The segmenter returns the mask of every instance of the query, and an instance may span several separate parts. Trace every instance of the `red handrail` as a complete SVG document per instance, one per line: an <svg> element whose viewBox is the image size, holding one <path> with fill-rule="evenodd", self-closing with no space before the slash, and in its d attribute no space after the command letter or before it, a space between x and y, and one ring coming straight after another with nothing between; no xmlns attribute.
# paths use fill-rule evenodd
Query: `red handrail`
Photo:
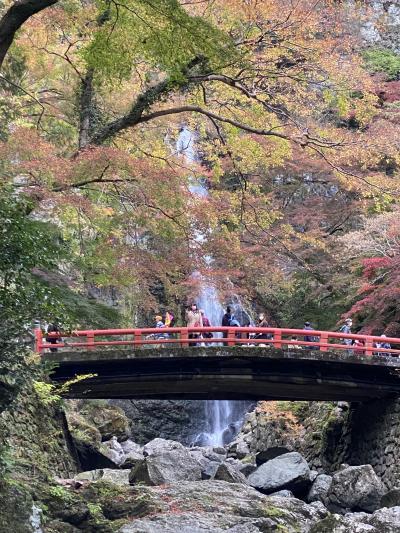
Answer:
<svg viewBox="0 0 400 533"><path fill-rule="evenodd" d="M316 330L309 330L285 328L272 328L219 326L221 327L178 327L92 330L82 330L70 332L46 334L50 337L61 339L57 344L43 342L43 332L39 329L35 329L35 348L38 353L42 353L46 349L78 348L88 350L93 350L97 347L118 346L133 346L137 347L149 345L159 346L168 344L177 345L181 347L194 346L203 344L207 346L224 344L228 346L243 345L269 345L278 348L294 346L294 348L301 347L323 351L334 350L345 350L360 355L386 354L400 356L400 338L385 337ZM399 346L395 348L385 349L375 347L374 344L383 342ZM365 346L357 346L345 344L345 339L363 341ZM206 333L213 333L213 338L190 338L191 334L201 335ZM318 340L312 341L305 341L303 337L311 337ZM257 334L270 337L268 338L256 338ZM288 336L295 336L301 338L291 340ZM63 340L72 338L72 342ZM103 339L111 336L114 339ZM223 335L225 339L215 335Z"/></svg>

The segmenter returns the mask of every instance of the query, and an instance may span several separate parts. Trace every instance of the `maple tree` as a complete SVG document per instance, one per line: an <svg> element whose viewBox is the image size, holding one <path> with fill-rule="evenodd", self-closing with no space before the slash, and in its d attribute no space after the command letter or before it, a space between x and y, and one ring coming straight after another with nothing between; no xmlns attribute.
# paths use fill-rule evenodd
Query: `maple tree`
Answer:
<svg viewBox="0 0 400 533"><path fill-rule="evenodd" d="M141 309L154 309L161 300L178 304L196 289L191 273L197 269L214 279L224 296L233 291L266 304L273 297L272 312L293 296L297 282L293 273L303 272L320 287L327 287L334 263L330 246L338 231L348 231L359 215L369 208L389 209L397 195L398 127L393 115L380 108L373 81L363 65L360 42L352 22L360 13L332 0L318 3L302 0L294 5L273 0L181 2L174 0L132 0L88 2L83 8L71 0L65 0L25 20L7 56L0 76L3 120L1 153L3 181L35 200L34 214L55 218L65 239L71 243L70 273L84 285L115 286L124 295L131 315L139 298ZM195 135L200 161L188 162L175 148L181 125L185 124ZM193 177L208 182L209 197L195 198L189 187Z"/></svg>

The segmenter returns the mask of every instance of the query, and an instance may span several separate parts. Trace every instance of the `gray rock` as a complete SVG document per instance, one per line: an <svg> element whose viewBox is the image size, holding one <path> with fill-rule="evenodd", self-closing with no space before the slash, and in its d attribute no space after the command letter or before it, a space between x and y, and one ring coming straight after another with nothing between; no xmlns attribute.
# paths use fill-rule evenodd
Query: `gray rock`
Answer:
<svg viewBox="0 0 400 533"><path fill-rule="evenodd" d="M382 483L374 471L371 465L361 465L348 467L341 470L333 475L332 482L327 496L328 502L328 508L336 512L343 512L343 510L349 510L373 512L379 508L381 498L385 491Z"/></svg>
<svg viewBox="0 0 400 533"><path fill-rule="evenodd" d="M192 457L188 449L178 442L161 439L155 439L144 446L144 459L137 462L130 472L128 481L132 484L142 482L148 485L159 485L182 480L191 481L201 480L201 476L202 468L197 459Z"/></svg>
<svg viewBox="0 0 400 533"><path fill-rule="evenodd" d="M201 474L202 480L208 480L214 478L215 474L221 463L213 462L210 461L207 466L203 469L202 468Z"/></svg>
<svg viewBox="0 0 400 533"><path fill-rule="evenodd" d="M92 470L79 473L73 478L77 481L91 481L89 482L95 481L101 478L103 470L101 469L95 469L97 470Z"/></svg>
<svg viewBox="0 0 400 533"><path fill-rule="evenodd" d="M330 514L328 510L324 505L322 502L317 501L310 503L309 506L313 508L319 513L320 517L324 518Z"/></svg>
<svg viewBox="0 0 400 533"><path fill-rule="evenodd" d="M129 486L129 470L123 470L103 469L103 473L100 479L104 481L108 481L117 485L122 486Z"/></svg>
<svg viewBox="0 0 400 533"><path fill-rule="evenodd" d="M270 493L285 489L291 490L295 494L304 494L308 489L310 485L310 470L308 465L304 458L297 452L293 452L281 455L263 464L253 473L249 476L248 481L251 486L265 493Z"/></svg>
<svg viewBox="0 0 400 533"><path fill-rule="evenodd" d="M113 436L110 440L103 442L99 449L118 466L124 461L124 451L116 436Z"/></svg>
<svg viewBox="0 0 400 533"><path fill-rule="evenodd" d="M376 527L379 533L400 533L400 506L395 507L387 508L380 509L373 513L372 517L369 518L369 523L375 527Z"/></svg>
<svg viewBox="0 0 400 533"><path fill-rule="evenodd" d="M113 461L114 463L122 468L131 468L135 466L136 462L143 459L143 448L129 439L123 442L119 442L116 437L112 437L109 441L103 442L100 448L103 454Z"/></svg>
<svg viewBox="0 0 400 533"><path fill-rule="evenodd" d="M275 492L270 495L272 496L285 497L287 498L294 497L293 493L291 491L287 490L282 490Z"/></svg>
<svg viewBox="0 0 400 533"><path fill-rule="evenodd" d="M400 529L400 507L393 507L389 509L387 508L380 509L372 514L364 513L349 513L339 519L341 524L347 529L334 529L332 533L348 533L399 533Z"/></svg>
<svg viewBox="0 0 400 533"><path fill-rule="evenodd" d="M308 494L307 499L308 502L319 501L323 503L326 503L329 490L332 483L332 476L322 474L317 476Z"/></svg>
<svg viewBox="0 0 400 533"><path fill-rule="evenodd" d="M311 470L310 473L310 481L313 482L314 482L317 477L319 474L320 473L316 470Z"/></svg>
<svg viewBox="0 0 400 533"><path fill-rule="evenodd" d="M245 476L231 464L224 462L219 465L214 475L214 479L219 480L226 481L232 483L241 483L248 484Z"/></svg>
<svg viewBox="0 0 400 533"><path fill-rule="evenodd" d="M144 457L151 456L158 456L167 451L172 451L178 449L186 449L182 444L176 441L163 439L164 438L155 438L146 444L143 448L143 453Z"/></svg>
<svg viewBox="0 0 400 533"><path fill-rule="evenodd" d="M226 455L226 453L227 453L225 448L221 446L215 446L217 447L213 447L212 450L215 453L221 455Z"/></svg>
<svg viewBox="0 0 400 533"><path fill-rule="evenodd" d="M203 448L199 447L195 447L193 448L189 448L189 452L192 456L198 460L200 464L204 465L211 461L219 463L225 460L227 453L221 454L214 452L212 448L206 447Z"/></svg>
<svg viewBox="0 0 400 533"><path fill-rule="evenodd" d="M291 450L284 446L274 446L259 452L256 455L256 461L257 467L281 455L286 454L291 452Z"/></svg>
<svg viewBox="0 0 400 533"><path fill-rule="evenodd" d="M398 506L400 505L400 488L394 488L382 496L380 506L383 507L389 507L387 508Z"/></svg>
<svg viewBox="0 0 400 533"><path fill-rule="evenodd" d="M238 468L241 473L246 477L247 477L254 472L257 468L258 467L254 464L248 463L242 463Z"/></svg>
<svg viewBox="0 0 400 533"><path fill-rule="evenodd" d="M321 503L316 506L308 505L298 499L276 496L266 496L246 485L213 480L198 482L177 482L162 488L146 487L146 494L161 511L149 516L135 519L120 528L119 533L265 533L279 532L292 533L310 533L328 513ZM170 512L170 501L179 512ZM322 533L318 528L314 532ZM322 531L331 533L330 529Z"/></svg>
<svg viewBox="0 0 400 533"><path fill-rule="evenodd" d="M121 486L129 484L129 470L109 469L100 469L79 473L73 478L78 481L86 481L95 482L100 480L104 480Z"/></svg>
<svg viewBox="0 0 400 533"><path fill-rule="evenodd" d="M189 452L192 458L196 460L200 466L201 470L201 476L203 480L205 480L213 478L218 467L225 458L225 452L224 455L215 453L212 448L203 448L198 447L194 448L190 448Z"/></svg>
<svg viewBox="0 0 400 533"><path fill-rule="evenodd" d="M238 440L233 442L229 447L229 456L239 458L237 459L242 459L248 455L250 454L250 449L247 443L242 439L238 439Z"/></svg>

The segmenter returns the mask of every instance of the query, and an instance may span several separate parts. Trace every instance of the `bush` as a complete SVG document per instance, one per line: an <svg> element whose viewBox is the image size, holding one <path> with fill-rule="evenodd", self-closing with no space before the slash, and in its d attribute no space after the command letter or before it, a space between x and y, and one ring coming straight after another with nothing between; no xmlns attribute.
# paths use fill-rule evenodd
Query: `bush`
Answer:
<svg viewBox="0 0 400 533"><path fill-rule="evenodd" d="M389 80L400 80L400 55L389 49L379 48L377 49L370 49L364 52L363 56L368 70L374 73L381 72L386 74Z"/></svg>

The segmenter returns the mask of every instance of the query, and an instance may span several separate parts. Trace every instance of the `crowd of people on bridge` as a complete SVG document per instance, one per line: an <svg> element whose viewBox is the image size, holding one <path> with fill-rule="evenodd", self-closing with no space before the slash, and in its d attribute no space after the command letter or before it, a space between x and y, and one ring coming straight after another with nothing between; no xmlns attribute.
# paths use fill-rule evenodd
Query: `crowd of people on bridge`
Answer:
<svg viewBox="0 0 400 533"><path fill-rule="evenodd" d="M312 333L316 330L309 321L305 321L303 327L304 335L292 336L289 342L283 339L282 344L293 349L320 350L320 336ZM242 327L249 328L253 326L260 328L271 328L265 313L260 313L255 325L247 318L241 324L229 305L221 319L220 325L225 328L238 328ZM236 339L241 339L240 345L272 347L274 339L273 331L255 332L238 330L234 334ZM211 328L220 324L212 324L203 309L199 309L196 303L192 303L186 310L186 327L191 328ZM55 322L47 325L45 332L45 341L53 346L49 348L51 352L57 352L56 344L63 342L59 325ZM347 346L346 350L350 354L363 355L367 349L364 339L339 338L338 342ZM169 310L164 313L157 313L154 318L156 329L170 328L175 326L175 317L173 312ZM191 331L189 335L189 346L207 345L214 336L213 331L197 332ZM386 335L382 334L380 342L373 342L373 355L383 356L398 355L389 351L393 348L388 341ZM353 323L348 317L337 332L351 336ZM160 339L168 339L172 333L160 331L160 333L150 335L149 337ZM227 339L229 330L223 330L222 339ZM221 340L226 346L227 340Z"/></svg>
<svg viewBox="0 0 400 533"><path fill-rule="evenodd" d="M312 334L315 329L309 321L305 321L302 328L306 333L300 339L296 336L292 336L288 345L293 349L299 349L318 350L321 348L316 344L320 342L320 337ZM204 309L199 309L196 303L192 303L186 310L186 326L189 328L206 327L213 327L205 313ZM273 332L254 333L248 332L237 332L235 335L236 338L248 339L247 346L272 346L273 340ZM241 324L233 312L229 305L221 320L221 326L231 328L248 327L253 326L248 319ZM365 341L362 339L343 338L340 342L348 346L348 354L363 355L365 352ZM201 333L191 332L189 336L190 341L188 346L207 345L207 339L213 338L213 332L205 332ZM172 327L175 323L173 312L169 311L165 313L164 317L160 314L155 316L156 328ZM374 355L394 355L389 352L385 351L380 352L379 350L391 350L391 344L386 341L386 336L381 334L382 341L373 343L373 348L375 348ZM271 328L265 313L259 313L257 322L254 325L258 328ZM352 319L347 318L338 331L344 334L352 334ZM164 338L168 337L168 333L160 333L157 338ZM226 329L222 335L225 340L229 334ZM314 345L302 344L300 343L314 343ZM252 343L252 340L257 340L257 343ZM265 343L258 341L265 340ZM225 345L227 341L223 341Z"/></svg>

